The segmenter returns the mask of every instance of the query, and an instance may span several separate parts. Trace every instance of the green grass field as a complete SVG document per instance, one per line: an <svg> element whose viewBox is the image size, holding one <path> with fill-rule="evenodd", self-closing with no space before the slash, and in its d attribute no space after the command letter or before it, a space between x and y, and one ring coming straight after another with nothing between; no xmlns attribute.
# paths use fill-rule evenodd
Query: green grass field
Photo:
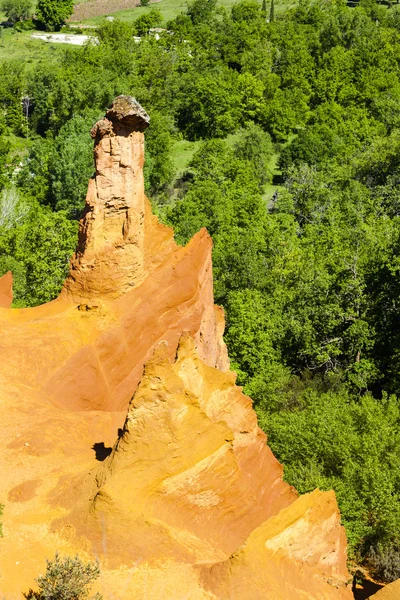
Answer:
<svg viewBox="0 0 400 600"><path fill-rule="evenodd" d="M176 171L176 179L178 180L188 168L189 164L195 153L200 147L201 141L196 141L192 142L187 140L181 140L174 143L172 151L172 156ZM271 157L268 165L275 181L280 178L281 172L278 167L279 153L274 153ZM265 186L263 197L267 205L275 191L283 189L281 185L272 182L272 183ZM238 134L229 134L224 140L232 147L240 135Z"/></svg>
<svg viewBox="0 0 400 600"><path fill-rule="evenodd" d="M61 47L65 49L65 45L47 43L40 40L35 40L31 39L32 31L18 32L11 28L3 29L0 39L0 60L13 59L23 61L29 65L36 66L44 61L48 62L52 60L52 56L55 59Z"/></svg>
<svg viewBox="0 0 400 600"><path fill-rule="evenodd" d="M163 23L165 25L169 21L173 19L180 13L186 9L191 0L161 0L151 4L146 7L139 6L135 8L131 9L114 12L112 10L112 2L110 2L110 10L106 15L83 20L81 22L88 25L97 25L101 23L105 16L111 15L122 21L130 22L138 18L152 7L159 9L163 17ZM274 10L278 13L295 4L292 0L277 0ZM218 6L224 6L228 11L238 0L218 0Z"/></svg>
<svg viewBox="0 0 400 600"><path fill-rule="evenodd" d="M201 142L199 141L192 142L187 140L180 140L175 143L172 150L172 158L176 168L177 178L181 177L186 170L194 154L200 146Z"/></svg>
<svg viewBox="0 0 400 600"><path fill-rule="evenodd" d="M106 15L111 15L117 19L127 22L133 21L150 10L151 7L158 8L162 14L163 18L163 24L166 24L168 21L174 19L176 15L185 10L188 4L187 0L160 0L159 2L153 3L146 7L139 6L132 9L125 10L114 12L112 12L112 2L110 2L110 12ZM104 20L104 16L98 16L100 17L95 17L81 21L83 24L92 25L98 25ZM233 5L234 0L222 0L222 2L228 2Z"/></svg>

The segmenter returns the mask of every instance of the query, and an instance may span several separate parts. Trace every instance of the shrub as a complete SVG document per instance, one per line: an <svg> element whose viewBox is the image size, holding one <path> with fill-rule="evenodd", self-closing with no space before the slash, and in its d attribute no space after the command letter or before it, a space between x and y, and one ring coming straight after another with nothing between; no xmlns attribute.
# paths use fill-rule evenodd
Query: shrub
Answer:
<svg viewBox="0 0 400 600"><path fill-rule="evenodd" d="M152 9L148 12L147 12L134 21L133 25L136 35L143 36L147 34L151 28L160 26L162 22L162 15L159 9Z"/></svg>
<svg viewBox="0 0 400 600"><path fill-rule="evenodd" d="M32 0L3 0L0 4L1 8L5 13L8 19L13 23L20 21L25 20L30 18L32 14Z"/></svg>
<svg viewBox="0 0 400 600"><path fill-rule="evenodd" d="M369 562L375 576L380 580L390 583L400 578L400 555L399 548L392 546L384 548L371 548L369 555Z"/></svg>
<svg viewBox="0 0 400 600"><path fill-rule="evenodd" d="M36 7L36 14L38 22L48 31L60 30L63 25L73 12L73 0L39 0Z"/></svg>
<svg viewBox="0 0 400 600"><path fill-rule="evenodd" d="M34 30L35 29L35 25L32 19L27 20L15 22L14 29L19 32L26 31Z"/></svg>
<svg viewBox="0 0 400 600"><path fill-rule="evenodd" d="M24 595L27 600L82 600L88 598L89 591L88 588L93 581L98 578L100 571L98 561L94 562L84 563L77 555L73 558L69 557L61 558L57 552L52 561L46 559L46 573L36 580L39 589L35 592L31 589L28 593ZM92 596L92 600L101 600L104 598L98 593Z"/></svg>

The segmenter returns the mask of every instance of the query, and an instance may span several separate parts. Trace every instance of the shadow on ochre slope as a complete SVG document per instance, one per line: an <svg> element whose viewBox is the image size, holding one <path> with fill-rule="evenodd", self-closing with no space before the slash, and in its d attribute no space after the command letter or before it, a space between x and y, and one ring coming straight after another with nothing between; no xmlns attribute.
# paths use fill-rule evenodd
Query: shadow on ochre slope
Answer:
<svg viewBox="0 0 400 600"><path fill-rule="evenodd" d="M102 462L112 453L112 447L106 447L104 442L93 443L92 449L94 450L96 459L97 461ZM118 438L120 438L121 437L123 433L123 429L119 427L118 432Z"/></svg>
<svg viewBox="0 0 400 600"><path fill-rule="evenodd" d="M92 448L95 452L96 458L96 460L101 462L105 460L111 453L112 452L112 448L110 447L106 447L103 441L102 443L95 443L92 447Z"/></svg>
<svg viewBox="0 0 400 600"><path fill-rule="evenodd" d="M383 586L374 582L368 580L364 580L356 589L355 581L353 586L353 590L355 600L366 600L379 591Z"/></svg>

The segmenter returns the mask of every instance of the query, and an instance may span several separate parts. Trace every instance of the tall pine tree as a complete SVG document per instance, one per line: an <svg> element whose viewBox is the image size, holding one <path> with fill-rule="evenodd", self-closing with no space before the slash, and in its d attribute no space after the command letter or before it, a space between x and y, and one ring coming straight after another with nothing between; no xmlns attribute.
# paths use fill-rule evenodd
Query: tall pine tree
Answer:
<svg viewBox="0 0 400 600"><path fill-rule="evenodd" d="M270 15L269 21L272 22L274 22L275 18L275 13L274 0L271 0Z"/></svg>

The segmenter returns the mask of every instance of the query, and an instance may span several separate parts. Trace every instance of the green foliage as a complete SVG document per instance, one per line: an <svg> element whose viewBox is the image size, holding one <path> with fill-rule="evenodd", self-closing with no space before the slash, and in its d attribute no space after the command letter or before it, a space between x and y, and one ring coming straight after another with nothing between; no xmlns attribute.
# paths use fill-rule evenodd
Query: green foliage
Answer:
<svg viewBox="0 0 400 600"><path fill-rule="evenodd" d="M114 50L117 50L118 46L127 47L132 43L132 40L135 30L132 24L117 20L111 21L104 21L99 27L97 31L98 37L101 42Z"/></svg>
<svg viewBox="0 0 400 600"><path fill-rule="evenodd" d="M87 190L88 179L92 176L94 167L93 156L93 141L90 135L90 130L101 115L96 111L88 110L82 116L78 115L69 120L60 130L58 135L54 140L50 138L46 140L37 137L31 145L29 153L18 176L18 184L25 194L32 196L44 204L50 204L55 211L64 211L68 214L69 218L76 219L80 218Z"/></svg>
<svg viewBox="0 0 400 600"><path fill-rule="evenodd" d="M225 68L223 69L198 76L195 80L189 77L183 88L183 96L177 117L178 125L188 139L194 140L200 138L222 137L235 130L240 117L240 109L239 92L231 93L235 86L236 75Z"/></svg>
<svg viewBox="0 0 400 600"><path fill-rule="evenodd" d="M377 541L389 547L400 537L400 473L397 455L400 416L397 398L384 396L382 400L377 400L368 394L359 400L351 398L344 388L325 393L320 390L310 388L298 396L298 406L295 410L269 414L261 413L261 422L269 432L269 442L273 450L286 465L285 476L302 493L310 491L316 487L324 489L335 489L351 548L370 554Z"/></svg>
<svg viewBox="0 0 400 600"><path fill-rule="evenodd" d="M249 161L251 170L253 169L254 177L258 180L261 191L266 183L271 182L272 176L269 167L269 163L274 152L272 142L270 137L267 133L263 131L261 127L249 121L246 127L239 132L240 136L234 147L235 156L240 160Z"/></svg>
<svg viewBox="0 0 400 600"><path fill-rule="evenodd" d="M215 10L217 2L217 0L195 0L188 6L187 13L191 20L194 25L198 25L202 23L207 23Z"/></svg>
<svg viewBox="0 0 400 600"><path fill-rule="evenodd" d="M24 595L26 599L33 600L83 600L88 597L89 593L88 587L100 576L100 570L98 562L92 563L84 563L77 554L74 558L69 557L61 558L57 552L51 561L46 559L46 571L45 575L39 576L36 581L38 585L38 591L31 590ZM102 596L98 593L91 597L94 600L101 600Z"/></svg>
<svg viewBox="0 0 400 600"><path fill-rule="evenodd" d="M172 119L167 115L166 116L156 111L152 112L150 126L146 131L146 150L145 179L147 190L151 195L159 195L166 190L171 183L175 174L175 170L172 158L172 150L174 130L174 124Z"/></svg>
<svg viewBox="0 0 400 600"><path fill-rule="evenodd" d="M21 134L23 129L23 114L21 101L22 99L25 82L24 68L20 61L12 60L0 64L0 104L2 108L3 115L3 127L6 126L14 133Z"/></svg>
<svg viewBox="0 0 400 600"><path fill-rule="evenodd" d="M77 224L68 220L65 214L61 212L55 213L43 208L34 201L30 201L21 197L15 189L4 189L0 198L0 275L11 269L14 273L14 306L34 306L54 299L58 294L67 273L70 256L75 248L77 240Z"/></svg>
<svg viewBox="0 0 400 600"><path fill-rule="evenodd" d="M149 29L160 26L162 22L162 16L161 12L157 9L152 8L148 13L144 14L134 21L133 25L136 35L141 36L146 35L149 31Z"/></svg>
<svg viewBox="0 0 400 600"><path fill-rule="evenodd" d="M20 32L27 31L31 31L35 29L36 27L32 19L26 19L28 20L19 21L14 24L14 30Z"/></svg>
<svg viewBox="0 0 400 600"><path fill-rule="evenodd" d="M271 23L275 21L275 7L274 0L271 0L270 12L269 16L269 20Z"/></svg>
<svg viewBox="0 0 400 600"><path fill-rule="evenodd" d="M3 0L1 4L1 10L7 15L8 20L14 23L18 21L29 19L32 15L33 9L32 4L32 0Z"/></svg>
<svg viewBox="0 0 400 600"><path fill-rule="evenodd" d="M39 23L48 31L58 31L65 23L68 18L72 15L73 9L73 0L38 0L36 8L36 16Z"/></svg>
<svg viewBox="0 0 400 600"><path fill-rule="evenodd" d="M90 136L91 129L100 116L97 111L87 111L83 116L78 115L69 120L61 129L55 140L53 153L50 158L49 171L49 182L51 201L55 211L64 210L73 218L79 218L83 209L87 190L87 184L94 171L93 152L93 141Z"/></svg>

